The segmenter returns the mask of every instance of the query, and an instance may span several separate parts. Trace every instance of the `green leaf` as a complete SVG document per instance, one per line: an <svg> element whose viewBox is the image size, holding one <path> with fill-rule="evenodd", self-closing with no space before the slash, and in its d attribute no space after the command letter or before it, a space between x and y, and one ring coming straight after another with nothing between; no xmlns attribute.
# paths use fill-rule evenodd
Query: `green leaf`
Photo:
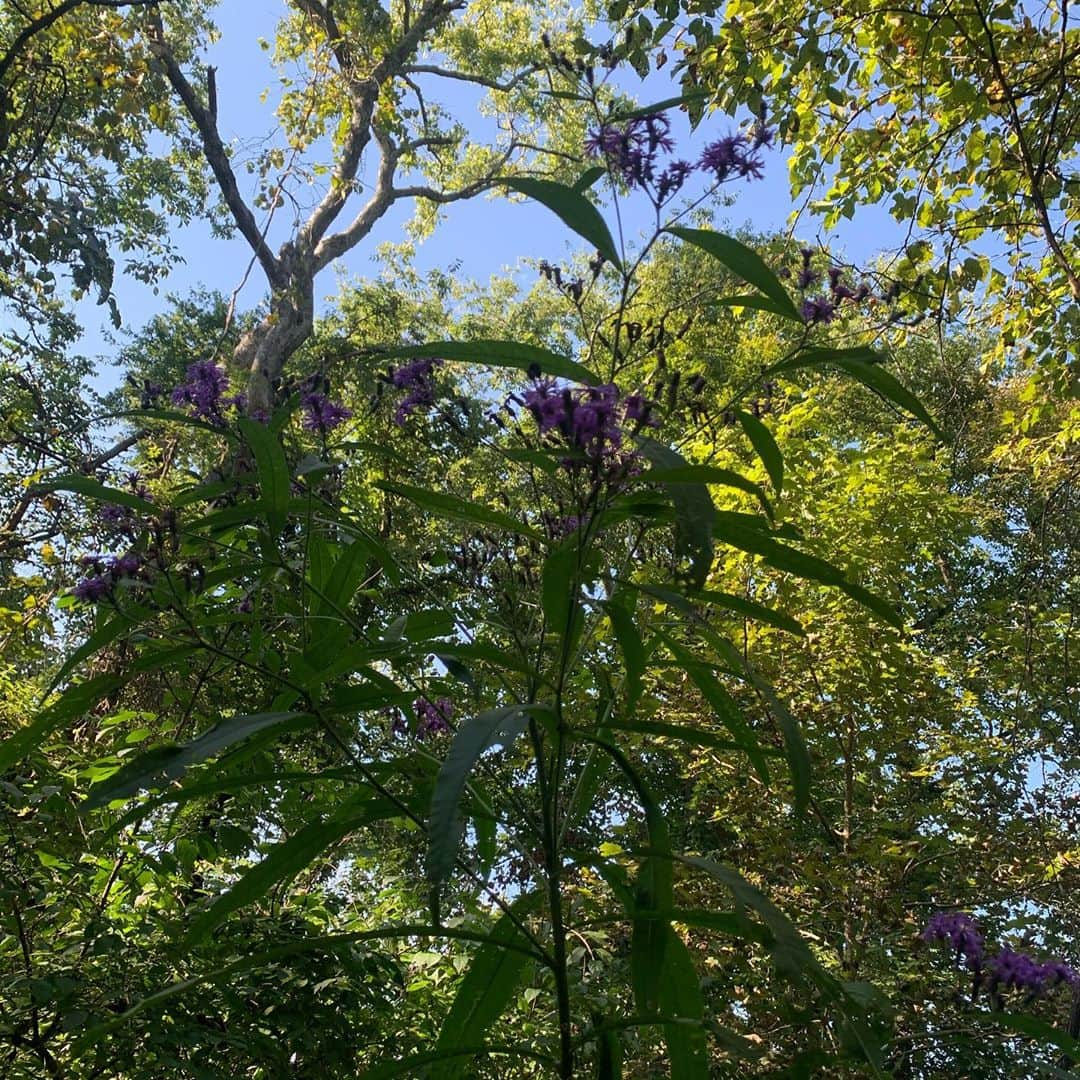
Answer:
<svg viewBox="0 0 1080 1080"><path fill-rule="evenodd" d="M594 166L584 171L573 186L573 190L582 194L594 186L596 182L607 174L607 170L602 166Z"/></svg>
<svg viewBox="0 0 1080 1080"><path fill-rule="evenodd" d="M232 745L267 729L295 729L313 724L313 718L307 714L294 712L269 712L233 716L219 722L193 741L183 745L168 745L157 747L135 758L107 779L93 786L84 804L86 810L100 807L115 799L127 797L141 790L181 776L189 766L206 760Z"/></svg>
<svg viewBox="0 0 1080 1080"><path fill-rule="evenodd" d="M703 1026L704 1004L699 978L688 950L680 937L671 927L667 927L668 939L664 952L660 994L660 1009L664 1016L686 1021L685 1023L665 1023L664 1031L672 1080L708 1080L710 1074L707 1040Z"/></svg>
<svg viewBox="0 0 1080 1080"><path fill-rule="evenodd" d="M58 491L80 494L107 504L121 505L148 515L156 515L159 509L151 502L131 492L108 487L89 477L80 475L66 475L32 486L31 491L35 494L44 494Z"/></svg>
<svg viewBox="0 0 1080 1080"><path fill-rule="evenodd" d="M379 350L375 355L379 358L438 358L459 362L477 362L486 366L516 369L526 371L535 368L543 374L593 386L600 381L582 365L542 347L522 342L498 340L477 340L468 342L447 341L397 347L387 350Z"/></svg>
<svg viewBox="0 0 1080 1080"><path fill-rule="evenodd" d="M711 732L703 730L695 726L675 724L653 721L618 720L609 722L609 726L612 730L656 736L725 751L745 750L744 742L722 738ZM779 751L762 747L759 751L763 756L780 756Z"/></svg>
<svg viewBox="0 0 1080 1080"><path fill-rule="evenodd" d="M554 181L523 177L505 180L507 187L541 203L556 214L566 225L592 245L609 262L617 268L622 268L619 254L606 223L596 207L579 191Z"/></svg>
<svg viewBox="0 0 1080 1080"><path fill-rule="evenodd" d="M127 614L119 613L106 621L102 622L94 632L65 662L51 682L49 688L50 692L60 684L85 660L116 640L135 624Z"/></svg>
<svg viewBox="0 0 1080 1080"><path fill-rule="evenodd" d="M745 308L765 311L786 318L791 318L788 308L774 300L754 294L741 294L721 297L711 301L718 306L737 308Z"/></svg>
<svg viewBox="0 0 1080 1080"><path fill-rule="evenodd" d="M280 534L285 525L290 501L291 483L288 466L283 449L278 439L268 426L246 418L239 418L238 425L241 433L254 454L261 491L261 506L273 534Z"/></svg>
<svg viewBox="0 0 1080 1080"><path fill-rule="evenodd" d="M752 414L739 409L736 414L745 433L749 439L770 478L775 493L778 498L782 491L784 467L782 454L768 427Z"/></svg>
<svg viewBox="0 0 1080 1080"><path fill-rule="evenodd" d="M774 939L772 951L774 960L780 970L790 975L810 977L817 985L832 992L840 993L839 983L824 971L791 921L758 889L749 883L734 869L704 857L675 855L675 860L703 871L730 890L737 905L749 908L758 914Z"/></svg>
<svg viewBox="0 0 1080 1080"><path fill-rule="evenodd" d="M784 739L785 751L793 786L795 814L804 813L809 801L812 771L811 761L801 726L796 718L775 692L763 681L754 680L765 699Z"/></svg>
<svg viewBox="0 0 1080 1080"><path fill-rule="evenodd" d="M1030 1015L1000 1012L990 1014L989 1019L996 1025L1017 1033L1027 1035L1044 1043L1052 1045L1063 1052L1075 1063L1080 1061L1080 1041L1072 1038L1065 1032L1038 1018Z"/></svg>
<svg viewBox="0 0 1080 1080"><path fill-rule="evenodd" d="M763 783L770 784L770 776L765 757L752 730L746 721L738 704L718 680L711 669L665 634L664 640L673 657L685 670L703 697L749 759Z"/></svg>
<svg viewBox="0 0 1080 1080"><path fill-rule="evenodd" d="M616 593L613 599L604 603L603 608L609 619L622 656L626 673L627 710L631 711L641 695L643 678L647 663L647 652L633 616L633 599L630 593Z"/></svg>
<svg viewBox="0 0 1080 1080"><path fill-rule="evenodd" d="M743 280L752 285L776 304L776 312L794 321L803 322L800 314L783 285L756 252L732 237L709 230L671 227L667 231L683 240L696 246L710 254Z"/></svg>
<svg viewBox="0 0 1080 1080"><path fill-rule="evenodd" d="M597 1031L597 1053L596 1080L622 1080L622 1045L618 1030L608 1029Z"/></svg>
<svg viewBox="0 0 1080 1080"><path fill-rule="evenodd" d="M689 559L691 565L690 574L692 584L699 589L703 586L711 569L713 553L713 531L716 511L706 484L678 482L664 485L673 505L676 517L676 551ZM659 470L671 470L689 467L687 462L676 452L648 438L640 440L642 454Z"/></svg>
<svg viewBox="0 0 1080 1080"><path fill-rule="evenodd" d="M826 365L836 367L855 378L877 394L919 419L931 430L938 439L944 440L944 435L931 415L919 399L882 365L884 358L881 354L865 347L846 350L832 350L824 349L808 350L770 367L770 373L794 370L801 368Z"/></svg>
<svg viewBox="0 0 1080 1080"><path fill-rule="evenodd" d="M375 485L383 490L399 495L422 507L432 509L444 516L500 528L532 539L541 540L541 535L530 526L506 513L447 494L420 489L408 485L382 480Z"/></svg>
<svg viewBox="0 0 1080 1080"><path fill-rule="evenodd" d="M575 532L551 550L545 559L542 574L542 606L548 627L562 637L570 636L578 607L577 593L581 584L579 577L582 538Z"/></svg>
<svg viewBox="0 0 1080 1080"><path fill-rule="evenodd" d="M687 464L679 467L663 468L654 468L642 474L639 479L644 482L672 485L677 484L713 484L731 487L752 495L758 500L767 514L771 517L772 511L770 504L760 485L732 470L716 466Z"/></svg>
<svg viewBox="0 0 1080 1080"><path fill-rule="evenodd" d="M311 615L311 633L310 646L312 650L325 649L333 651L351 635L351 630L342 613L347 613L355 593L365 573L370 555L367 545L360 541L355 541L346 547L336 561L323 587L318 590L322 595L318 597Z"/></svg>
<svg viewBox="0 0 1080 1080"><path fill-rule="evenodd" d="M825 560L780 543L766 532L745 526L729 517L718 522L715 531L717 538L743 551L761 556L767 564L779 570L838 589L894 627L903 628L903 619L891 604L860 586L850 582L840 570Z"/></svg>
<svg viewBox="0 0 1080 1080"><path fill-rule="evenodd" d="M710 91L703 90L688 92L679 96L665 99L651 105L637 107L627 110L618 110L611 115L608 122L617 123L627 120L648 116L672 108L679 108L683 106L706 101L715 95Z"/></svg>
<svg viewBox="0 0 1080 1080"><path fill-rule="evenodd" d="M34 720L20 728L0 744L0 774L29 754L70 718L84 714L105 697L124 684L135 674L156 669L188 657L197 650L191 646L179 646L170 649L146 653L128 665L124 675L101 675L73 685L65 690L61 696L42 710Z"/></svg>
<svg viewBox="0 0 1080 1080"><path fill-rule="evenodd" d="M696 602L723 607L749 618L759 621L800 636L805 636L805 631L801 624L789 615L743 597L723 592L710 590L687 593L688 599Z"/></svg>
<svg viewBox="0 0 1080 1080"><path fill-rule="evenodd" d="M486 1033L513 1000L529 958L520 948L531 945L515 923L539 905L540 893L527 893L518 897L496 922L487 941L477 950L459 987L453 1003L441 1027L436 1048L437 1052L455 1052L481 1043ZM458 1058L453 1065L442 1068L437 1075L447 1078L459 1076L466 1062ZM516 943L520 949L507 950L506 943Z"/></svg>
<svg viewBox="0 0 1080 1080"><path fill-rule="evenodd" d="M308 823L287 840L273 846L267 856L244 873L239 880L193 920L185 936L184 945L188 948L196 945L237 910L258 900L277 885L301 872L325 851L361 826L401 815L401 807L385 799L372 799L365 794L351 799L328 819Z"/></svg>
<svg viewBox="0 0 1080 1080"><path fill-rule="evenodd" d="M527 1046L500 1044L481 1044L450 1051L433 1051L420 1053L395 1061L383 1061L360 1074L359 1080L392 1080L399 1077L406 1077L410 1080L431 1075L431 1070L424 1067L455 1061L463 1062L481 1055L492 1055L496 1054L514 1059L525 1059L538 1061L553 1069L559 1064L556 1060Z"/></svg>
<svg viewBox="0 0 1080 1080"><path fill-rule="evenodd" d="M510 705L487 710L465 720L456 732L449 751L436 779L429 817L427 876L435 884L446 879L452 870L461 841L463 826L460 804L470 773L483 752L496 743L510 743L524 730L530 712L547 711L546 707L533 705Z"/></svg>
<svg viewBox="0 0 1080 1080"><path fill-rule="evenodd" d="M630 960L631 983L637 1008L644 1014L654 1014L660 1009L665 959L671 936L668 913L673 906L673 880L671 860L660 855L650 855L642 861L635 881L634 892L635 910L632 925ZM662 834L666 847L666 827ZM650 847L653 842L650 829Z"/></svg>

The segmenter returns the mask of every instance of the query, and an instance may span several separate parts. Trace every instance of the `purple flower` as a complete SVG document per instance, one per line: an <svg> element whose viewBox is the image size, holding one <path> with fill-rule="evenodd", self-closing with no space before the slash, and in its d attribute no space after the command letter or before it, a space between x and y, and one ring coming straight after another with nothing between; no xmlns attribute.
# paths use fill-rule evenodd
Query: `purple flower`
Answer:
<svg viewBox="0 0 1080 1080"><path fill-rule="evenodd" d="M249 593L236 605L236 612L242 614L249 614L253 612L254 608L253 596Z"/></svg>
<svg viewBox="0 0 1080 1080"><path fill-rule="evenodd" d="M143 563L142 557L132 551L124 555L115 557L111 560L109 568L110 572L114 578L135 576L141 570Z"/></svg>
<svg viewBox="0 0 1080 1080"><path fill-rule="evenodd" d="M801 306L801 316L808 324L822 324L831 322L835 316L835 305L827 299L822 298L812 299L807 298Z"/></svg>
<svg viewBox="0 0 1080 1080"><path fill-rule="evenodd" d="M657 200L661 203L678 193L693 171L693 165L685 160L677 160L669 163L657 179L656 188Z"/></svg>
<svg viewBox="0 0 1080 1080"><path fill-rule="evenodd" d="M199 361L189 366L186 373L187 382L175 388L171 396L174 404L190 406L192 414L197 417L215 423L223 422L222 407L226 403L222 401L222 396L228 385L228 379L224 370L212 361Z"/></svg>
<svg viewBox="0 0 1080 1080"><path fill-rule="evenodd" d="M731 134L721 138L706 146L698 162L700 168L713 174L716 182L723 182L733 177L760 179L764 171L764 161L753 152L758 148L742 134Z"/></svg>
<svg viewBox="0 0 1080 1080"><path fill-rule="evenodd" d="M949 944L955 951L957 961L962 957L969 968L977 973L981 969L984 950L984 938L978 931L974 919L968 914L961 912L950 913L938 912L930 920L920 936L923 941L929 942L938 941Z"/></svg>
<svg viewBox="0 0 1080 1080"><path fill-rule="evenodd" d="M101 575L92 577L86 578L76 584L72 590L72 595L78 600L90 602L97 602L109 594L111 590L111 582Z"/></svg>
<svg viewBox="0 0 1080 1080"><path fill-rule="evenodd" d="M424 697L419 697L414 701L413 706L420 724L419 733L422 737L431 736L449 731L454 708L449 698L439 697L434 704Z"/></svg>
<svg viewBox="0 0 1080 1080"><path fill-rule="evenodd" d="M400 427L416 408L435 404L435 388L432 379L434 370L444 362L440 359L418 359L402 366L390 373L390 381L393 386L410 391L400 403L395 412L394 420Z"/></svg>
<svg viewBox="0 0 1080 1080"><path fill-rule="evenodd" d="M661 112L631 119L621 126L608 123L588 133L584 146L588 156L605 158L609 168L620 176L629 187L645 188L650 184L655 174L657 153L662 150L670 154L674 145L670 135L670 121Z"/></svg>
<svg viewBox="0 0 1080 1080"><path fill-rule="evenodd" d="M330 400L322 393L312 392L302 398L301 404L304 411L303 427L310 431L316 431L323 434L339 426L354 415L352 410Z"/></svg>

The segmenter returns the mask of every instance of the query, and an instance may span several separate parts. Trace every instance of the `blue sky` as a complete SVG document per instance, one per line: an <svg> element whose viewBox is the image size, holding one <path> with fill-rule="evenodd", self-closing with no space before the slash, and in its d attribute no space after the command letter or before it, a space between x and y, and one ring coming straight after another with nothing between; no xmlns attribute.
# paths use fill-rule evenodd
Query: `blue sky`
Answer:
<svg viewBox="0 0 1080 1080"><path fill-rule="evenodd" d="M420 270L460 263L460 275L480 281L519 267L524 258L560 260L574 247L572 235L543 207L484 197L448 206L440 226L417 250L415 263ZM265 137L273 128L272 106L277 80L258 38L272 39L281 5L273 0L226 0L215 16L222 36L206 58L218 68L219 123L225 141L248 145ZM182 294L199 285L229 294L242 282L252 255L241 237L215 238L203 222L177 229L175 238L185 260L156 294L150 287L118 277L116 292L127 329L136 328L165 307L167 292ZM765 179L730 187L736 204L720 211L720 222L733 230L746 225L758 231L785 228L792 208L783 154L769 153ZM828 239L853 262L866 262L900 235L896 226L884 211L872 207ZM340 261L339 271L351 277L376 275L380 269L373 256L380 243L404 239L403 227L413 208L405 201L392 208L367 239ZM116 349L106 339L107 311L85 300L78 311L86 332L80 347L85 354L103 358L98 385L110 385L115 379L106 362ZM685 116L670 112L678 156L693 158L705 143L733 130L733 120L718 115L705 119L693 133ZM631 72L621 78L620 86L642 103L661 100L679 93L666 70L640 81ZM451 83L442 98L472 130L483 131L477 96L467 84ZM264 295L265 281L256 265L239 297L238 309L254 307ZM621 208L630 235L646 226L645 207L631 203ZM329 268L317 281L316 296L325 300L338 290L337 273ZM816 237L817 223L806 218L797 232L806 241ZM266 105L259 100L266 88L272 92Z"/></svg>

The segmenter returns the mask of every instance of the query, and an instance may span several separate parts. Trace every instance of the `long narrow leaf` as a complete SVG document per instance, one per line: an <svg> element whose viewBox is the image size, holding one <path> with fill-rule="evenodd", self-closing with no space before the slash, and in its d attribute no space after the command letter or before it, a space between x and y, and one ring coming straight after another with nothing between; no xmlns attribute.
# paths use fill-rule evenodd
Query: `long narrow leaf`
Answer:
<svg viewBox="0 0 1080 1080"><path fill-rule="evenodd" d="M780 280L768 267L757 253L734 238L710 230L674 227L667 230L672 234L706 251L743 280L752 285L776 304L778 313L793 321L802 321L801 316Z"/></svg>
<svg viewBox="0 0 1080 1080"><path fill-rule="evenodd" d="M591 244L609 262L617 268L621 267L619 254L606 223L597 209L580 191L554 181L532 178L515 178L505 181L507 187L539 202L551 210L571 229Z"/></svg>

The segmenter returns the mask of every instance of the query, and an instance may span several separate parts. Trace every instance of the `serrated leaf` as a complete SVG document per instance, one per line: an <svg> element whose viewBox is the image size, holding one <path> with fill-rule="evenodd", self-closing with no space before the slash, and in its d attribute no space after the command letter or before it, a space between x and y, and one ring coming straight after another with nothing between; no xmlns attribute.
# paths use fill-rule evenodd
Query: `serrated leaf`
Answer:
<svg viewBox="0 0 1080 1080"><path fill-rule="evenodd" d="M707 1039L702 1023L704 1015L704 1002L699 978L688 950L679 935L668 925L668 939L664 952L660 992L660 1010L665 1017L672 1017L686 1022L664 1024L671 1080L708 1080L710 1074Z"/></svg>
<svg viewBox="0 0 1080 1080"><path fill-rule="evenodd" d="M542 573L542 607L549 629L563 637L571 634L578 607L577 592L581 584L578 579L581 556L581 538L576 532L554 547L545 558Z"/></svg>
<svg viewBox="0 0 1080 1080"><path fill-rule="evenodd" d="M507 187L539 202L551 210L570 228L594 247L609 263L621 269L621 262L616 246L606 223L596 207L579 191L557 182L543 179L519 177L504 181Z"/></svg>
<svg viewBox="0 0 1080 1080"><path fill-rule="evenodd" d="M188 949L196 945L237 910L258 900L277 885L301 872L325 851L357 829L374 821L400 816L401 812L399 805L384 799L373 799L365 795L350 800L328 819L308 823L287 840L272 847L266 857L245 872L233 886L217 897L211 905L194 919L185 935L184 944Z"/></svg>
<svg viewBox="0 0 1080 1080"><path fill-rule="evenodd" d="M760 485L732 470L717 466L687 464L679 467L663 468L654 468L642 474L639 479L645 482L668 484L712 484L731 487L749 494L755 497L768 515L772 516L772 508Z"/></svg>
<svg viewBox="0 0 1080 1080"><path fill-rule="evenodd" d="M903 619L891 604L851 581L837 568L825 560L780 543L766 532L747 527L733 519L717 521L715 532L717 538L743 551L760 556L772 567L818 583L837 588L894 627L903 628Z"/></svg>
<svg viewBox="0 0 1080 1080"><path fill-rule="evenodd" d="M237 422L245 441L251 449L254 456L260 487L260 505L267 518L272 533L278 535L285 526L291 495L291 479L283 448L275 435L268 426L246 418L240 418Z"/></svg>
<svg viewBox="0 0 1080 1080"><path fill-rule="evenodd" d="M529 958L521 949L530 945L515 923L538 906L540 894L528 893L518 897L496 922L487 941L475 953L440 1030L436 1051L454 1053L465 1047L481 1044L486 1033L513 1000ZM467 1061L458 1057L453 1064L445 1065L435 1074L447 1079L459 1076ZM512 950L505 947L507 943L517 944L520 948Z"/></svg>
<svg viewBox="0 0 1080 1080"><path fill-rule="evenodd" d="M691 561L691 583L699 589L703 586L711 569L713 553L713 531L716 511L706 485L702 483L673 483L663 485L672 502L676 517L676 550ZM650 439L641 439L640 444L642 453L657 469L668 470L687 468L689 464L676 452Z"/></svg>
<svg viewBox="0 0 1080 1080"><path fill-rule="evenodd" d="M613 599L604 603L603 608L609 619L622 656L626 675L625 687L628 711L633 709L642 692L642 680L647 664L647 652L634 619L632 597L624 592L621 596L617 593Z"/></svg>
<svg viewBox="0 0 1080 1080"><path fill-rule="evenodd" d="M815 349L805 351L770 368L770 372L784 372L801 368L827 365L838 368L851 376L880 396L919 419L940 439L944 439L943 433L921 401L882 365L884 359L883 355L866 347L844 350Z"/></svg>
<svg viewBox="0 0 1080 1080"><path fill-rule="evenodd" d="M79 475L66 475L34 485L30 490L35 494L44 494L52 492L68 492L82 495L107 504L120 505L150 515L158 514L158 508L151 502L131 492L109 487L90 477Z"/></svg>

